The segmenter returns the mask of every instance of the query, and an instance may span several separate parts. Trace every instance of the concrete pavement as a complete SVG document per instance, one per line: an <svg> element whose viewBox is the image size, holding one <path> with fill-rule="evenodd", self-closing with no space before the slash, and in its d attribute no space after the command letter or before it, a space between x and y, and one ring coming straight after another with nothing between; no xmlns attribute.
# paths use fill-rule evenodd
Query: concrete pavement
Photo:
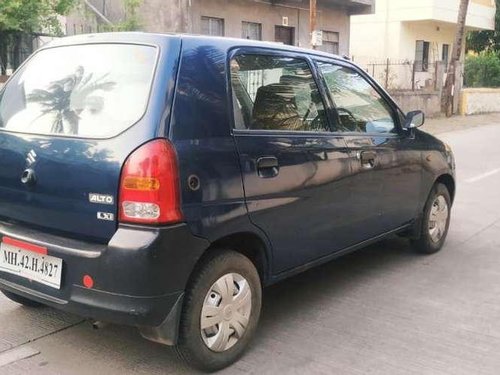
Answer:
<svg viewBox="0 0 500 375"><path fill-rule="evenodd" d="M482 126L462 126L466 129L438 135L454 148L457 160L459 184L448 241L442 253L427 257L414 254L404 239L394 238L295 277L265 290L262 319L256 339L245 357L222 374L404 374L498 374L500 367L500 248L500 169L500 126L485 124L489 121L497 124L496 118L490 118ZM20 307L0 296L0 371L1 375L24 374L187 374L194 373L177 359L172 349L142 340L135 329L111 325L97 331L79 318L46 308L37 310Z"/></svg>
<svg viewBox="0 0 500 375"><path fill-rule="evenodd" d="M464 130L494 124L500 124L500 113L489 113L491 114L486 114L470 116L454 116L450 118L443 116L435 118L428 118L422 128L425 131L437 135L453 131Z"/></svg>

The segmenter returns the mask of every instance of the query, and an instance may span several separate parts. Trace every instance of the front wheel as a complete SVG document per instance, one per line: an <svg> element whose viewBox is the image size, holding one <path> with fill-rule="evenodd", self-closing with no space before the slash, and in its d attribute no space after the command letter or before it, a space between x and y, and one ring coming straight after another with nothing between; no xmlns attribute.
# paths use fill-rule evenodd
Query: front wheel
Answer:
<svg viewBox="0 0 500 375"><path fill-rule="evenodd" d="M425 206L420 236L417 240L412 241L412 245L418 252L426 254L432 254L438 252L444 245L448 232L451 215L451 201L449 192L445 185L441 184L437 184L433 187Z"/></svg>
<svg viewBox="0 0 500 375"><path fill-rule="evenodd" d="M213 253L199 268L186 293L181 320L177 350L181 357L194 367L204 371L215 371L227 367L236 361L244 352L255 332L260 315L261 305L261 285L258 273L252 262L242 254L232 251L224 250Z"/></svg>

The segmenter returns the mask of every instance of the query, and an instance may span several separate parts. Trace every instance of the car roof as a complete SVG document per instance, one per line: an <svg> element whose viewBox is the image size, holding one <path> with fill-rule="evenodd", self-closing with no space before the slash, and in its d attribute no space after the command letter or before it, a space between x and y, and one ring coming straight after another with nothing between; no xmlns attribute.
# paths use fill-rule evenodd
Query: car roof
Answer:
<svg viewBox="0 0 500 375"><path fill-rule="evenodd" d="M140 43L157 45L168 39L194 40L200 43L213 46L236 47L257 47L298 53L302 53L344 61L348 61L348 59L340 56L326 53L321 51L291 46L275 42L258 41L254 40L223 37L210 36L186 34L166 33L126 32L112 32L108 33L83 34L56 39L42 47L42 49L60 46L95 43Z"/></svg>

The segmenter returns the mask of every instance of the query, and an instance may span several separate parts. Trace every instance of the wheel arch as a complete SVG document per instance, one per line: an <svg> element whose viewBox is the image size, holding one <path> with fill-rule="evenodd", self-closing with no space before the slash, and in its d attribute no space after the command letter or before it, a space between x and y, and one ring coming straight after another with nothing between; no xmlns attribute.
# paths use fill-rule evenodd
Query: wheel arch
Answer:
<svg viewBox="0 0 500 375"><path fill-rule="evenodd" d="M210 246L203 253L196 263L191 274L190 278L205 261L209 257L215 252L222 249L232 250L242 254L249 258L257 269L263 285L266 285L270 279L271 273L271 255L269 246L261 236L253 232L247 231L245 232L239 232L228 234L211 242Z"/></svg>
<svg viewBox="0 0 500 375"><path fill-rule="evenodd" d="M221 250L232 250L241 253L250 259L255 266L259 274L262 285L268 284L271 277L270 245L261 236L256 233L248 231L228 234L213 241L203 252L195 263L187 280L186 289L192 284L193 278L206 260ZM157 327L140 327L140 332L142 336L149 340L168 345L177 345L179 336L179 327L182 311L185 305L183 293L162 324Z"/></svg>
<svg viewBox="0 0 500 375"><path fill-rule="evenodd" d="M440 183L446 186L450 195L451 202L453 203L454 201L456 190L456 185L455 180L453 176L447 173L439 176L436 180L434 185Z"/></svg>

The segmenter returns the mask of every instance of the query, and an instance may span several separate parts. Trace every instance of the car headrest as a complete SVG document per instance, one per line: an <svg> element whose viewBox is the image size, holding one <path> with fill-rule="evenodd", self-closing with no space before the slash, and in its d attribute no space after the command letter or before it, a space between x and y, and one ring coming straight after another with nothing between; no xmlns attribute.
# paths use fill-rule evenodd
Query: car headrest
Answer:
<svg viewBox="0 0 500 375"><path fill-rule="evenodd" d="M284 75L280 77L280 84L284 84L292 86L297 85L310 85L312 80L313 79L309 76L304 76L304 77L296 75Z"/></svg>
<svg viewBox="0 0 500 375"><path fill-rule="evenodd" d="M296 96L292 86L280 83L276 83L260 87L257 91L256 97L253 109L253 115L252 128L265 129L270 129L289 128L289 123L290 119L295 119L299 117L297 107L295 101Z"/></svg>

